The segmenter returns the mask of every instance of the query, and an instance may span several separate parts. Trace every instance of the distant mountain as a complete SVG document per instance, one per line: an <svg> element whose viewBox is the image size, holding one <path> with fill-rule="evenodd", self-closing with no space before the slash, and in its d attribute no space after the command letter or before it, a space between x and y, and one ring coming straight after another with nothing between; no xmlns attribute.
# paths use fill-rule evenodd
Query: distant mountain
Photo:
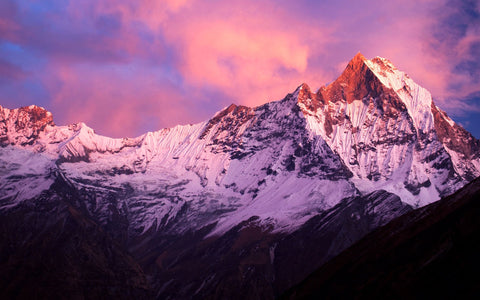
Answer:
<svg viewBox="0 0 480 300"><path fill-rule="evenodd" d="M231 105L203 123L164 129L134 138L113 139L95 134L94 130L82 123L56 127L51 113L34 105L17 109L0 108L0 217L8 218L18 209L36 210L44 205L46 195L58 195L58 185L68 190L57 197L93 222L128 255L132 255L150 280L149 284L157 297L232 297L269 298L279 294L371 230L408 211L435 201L454 192L480 174L480 142L453 121L433 103L430 93L382 57L369 60L357 53L337 80L313 93L305 83L283 99L253 108ZM308 263L311 256L316 258L314 263Z"/></svg>
<svg viewBox="0 0 480 300"><path fill-rule="evenodd" d="M408 299L436 298L447 299L451 298L474 299L480 295L480 283L476 274L480 267L480 259L478 255L480 248L480 177L469 184L456 193L437 202L406 214L379 228L368 235L317 270L301 283L290 290L283 298L288 299L370 299L375 298Z"/></svg>

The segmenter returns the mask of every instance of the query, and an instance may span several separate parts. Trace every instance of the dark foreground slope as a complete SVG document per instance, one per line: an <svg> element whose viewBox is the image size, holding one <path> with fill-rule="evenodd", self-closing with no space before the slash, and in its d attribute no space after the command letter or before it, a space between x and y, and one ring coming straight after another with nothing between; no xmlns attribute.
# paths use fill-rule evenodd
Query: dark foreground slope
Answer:
<svg viewBox="0 0 480 300"><path fill-rule="evenodd" d="M146 278L142 270L132 257L94 221L86 216L80 209L73 206L70 200L75 197L75 192L59 179L49 189L33 201L28 201L0 215L0 299L140 299L151 298Z"/></svg>
<svg viewBox="0 0 480 300"><path fill-rule="evenodd" d="M430 205L401 216L388 224L374 231L316 271L300 284L289 291L283 298L289 299L370 298L380 297L391 298L478 298L480 294L480 254L480 177L453 195Z"/></svg>
<svg viewBox="0 0 480 300"><path fill-rule="evenodd" d="M297 230L291 233L274 232L260 223L258 217L253 217L239 224L221 236L207 237L210 228L174 235L151 232L144 235L140 243L126 251L128 245L122 237L120 217L112 227L100 225L98 221L88 216L81 204L88 200L60 175L51 187L37 198L0 213L0 299L273 299L304 278L314 270L375 228L411 210L409 206L402 203L399 197L382 190L363 196L346 198L334 207L312 218Z"/></svg>

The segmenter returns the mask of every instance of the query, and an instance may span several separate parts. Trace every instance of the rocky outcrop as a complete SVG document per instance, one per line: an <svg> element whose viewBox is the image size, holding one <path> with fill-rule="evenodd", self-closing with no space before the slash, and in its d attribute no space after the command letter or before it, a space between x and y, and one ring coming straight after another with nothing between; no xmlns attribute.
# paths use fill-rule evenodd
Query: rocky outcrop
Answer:
<svg viewBox="0 0 480 300"><path fill-rule="evenodd" d="M0 145L3 146L11 144L24 146L33 144L38 135L42 131L48 126L54 126L53 118L52 114L43 108L33 105L11 110L0 106Z"/></svg>

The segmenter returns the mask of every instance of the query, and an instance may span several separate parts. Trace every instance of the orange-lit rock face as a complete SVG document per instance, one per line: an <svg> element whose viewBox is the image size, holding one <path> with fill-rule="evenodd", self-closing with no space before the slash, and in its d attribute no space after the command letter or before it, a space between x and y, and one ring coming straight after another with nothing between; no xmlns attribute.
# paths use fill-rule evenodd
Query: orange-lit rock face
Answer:
<svg viewBox="0 0 480 300"><path fill-rule="evenodd" d="M317 93L313 93L310 88L306 83L301 84L301 89L298 94L298 101L299 103L303 103L307 110L303 110L304 112L305 113L314 112L321 107L322 107L326 104L328 104L323 97L321 90L325 88L323 86Z"/></svg>
<svg viewBox="0 0 480 300"><path fill-rule="evenodd" d="M325 88L320 90L323 99L334 102L341 101L346 101L349 105L355 100L362 100L366 98L376 98L381 96L390 103L401 108L402 104L404 106L398 97L389 89L385 87L365 63L365 58L362 54L358 53L349 63L340 77Z"/></svg>
<svg viewBox="0 0 480 300"><path fill-rule="evenodd" d="M0 107L0 142L2 145L11 144L25 144L32 143L39 133L44 130L47 125L54 125L52 114L43 108L33 105L12 110ZM8 132L16 133L9 137Z"/></svg>
<svg viewBox="0 0 480 300"><path fill-rule="evenodd" d="M209 121L204 131L201 136L201 138L205 137L210 131L213 127L217 127L217 134L222 131L229 131L230 133L238 131L239 127L252 118L254 115L253 109L245 106L239 106L232 104L225 109L221 111Z"/></svg>
<svg viewBox="0 0 480 300"><path fill-rule="evenodd" d="M344 111L337 111L337 104L342 103L351 104L356 100L361 100L372 109L372 114L374 110L378 110L382 119L395 118L407 110L405 105L394 91L386 87L365 63L365 57L359 52L349 63L344 71L339 78L326 87L321 87L316 94L311 92L307 84L303 84L298 99L299 103L303 103L304 107L303 112L306 114L315 114L319 109L324 111L324 125L327 136L330 136L334 130L334 126L343 123L348 117ZM388 72L391 70L380 59L378 63L384 65L384 72ZM356 127L352 130L356 131Z"/></svg>
<svg viewBox="0 0 480 300"><path fill-rule="evenodd" d="M36 106L30 106L28 107L23 107L18 110L18 118L16 124L16 129L23 129L27 127L34 127L39 130L43 130L44 127L48 125L54 125L53 118L52 114L46 110L40 107Z"/></svg>
<svg viewBox="0 0 480 300"><path fill-rule="evenodd" d="M350 104L355 100L362 100L367 101L370 99L376 99L377 104L386 114L395 114L398 110L402 111L406 109L405 105L393 91L385 86L365 63L366 58L359 52L348 64L344 71L339 78L327 86L320 88L316 94L311 92L307 84L302 84L302 89L299 94L299 102L303 103L308 110L312 112L325 105L341 101ZM380 58L375 58L371 61L382 66L383 73L392 72L390 68Z"/></svg>
<svg viewBox="0 0 480 300"><path fill-rule="evenodd" d="M477 158L480 149L480 145L479 141L474 138L470 133L460 126L455 123L450 124L447 120L449 119L445 112L440 109L434 105L432 105L432 113L434 117L435 123L435 129L438 136L441 141L449 148L459 153L463 154L464 158L469 159Z"/></svg>

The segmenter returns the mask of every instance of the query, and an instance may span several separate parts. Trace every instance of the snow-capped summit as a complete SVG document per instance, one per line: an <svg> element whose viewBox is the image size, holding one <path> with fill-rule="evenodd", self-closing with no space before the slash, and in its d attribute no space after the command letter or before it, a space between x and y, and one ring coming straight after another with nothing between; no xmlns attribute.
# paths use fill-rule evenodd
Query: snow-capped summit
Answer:
<svg viewBox="0 0 480 300"><path fill-rule="evenodd" d="M312 132L323 137L328 144L341 158L354 175L353 180L361 191L366 192L381 188L400 195L403 201L413 205L423 205L451 193L479 174L479 160L471 153L478 153L478 141L439 110L435 105L429 92L417 84L407 75L399 70L388 60L378 57L368 61L360 52L349 63L340 77L329 85L320 89L316 94L305 92L299 100L299 105L302 109ZM457 135L464 136L468 142L465 147L451 145L451 140L458 141ZM444 138L446 131L452 134L451 138Z"/></svg>

